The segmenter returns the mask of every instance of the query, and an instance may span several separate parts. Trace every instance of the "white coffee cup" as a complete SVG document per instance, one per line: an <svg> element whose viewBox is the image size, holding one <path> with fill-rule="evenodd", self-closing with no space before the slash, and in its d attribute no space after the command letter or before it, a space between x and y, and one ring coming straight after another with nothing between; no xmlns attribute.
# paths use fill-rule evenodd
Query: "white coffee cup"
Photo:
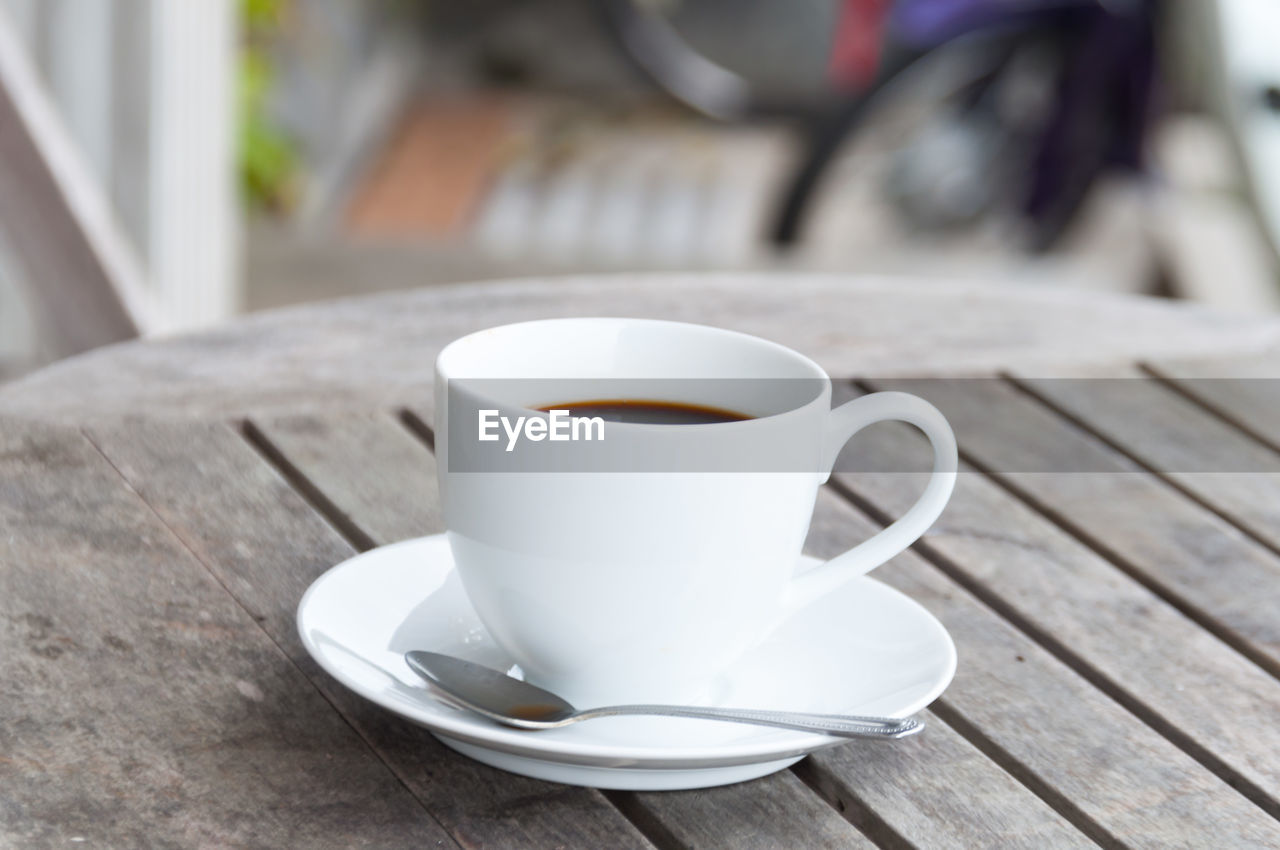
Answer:
<svg viewBox="0 0 1280 850"><path fill-rule="evenodd" d="M435 444L445 522L461 581L480 619L531 680L583 707L624 702L698 700L717 673L766 635L784 618L912 545L939 516L954 486L958 459L953 434L937 408L914 396L889 391L860 397L832 410L830 379L816 363L790 349L749 335L693 324L622 318L580 318L528 322L484 330L453 342L438 356L435 377ZM793 577L818 493L844 444L860 429L881 420L901 420L920 427L933 445L935 470L920 499L901 518L859 546L803 574ZM618 398L618 385L631 397L728 409L753 417L744 421L688 425L608 423L601 441L537 445L555 453L533 459L506 450L506 440L480 442L480 416L547 418L538 408L587 399Z"/></svg>

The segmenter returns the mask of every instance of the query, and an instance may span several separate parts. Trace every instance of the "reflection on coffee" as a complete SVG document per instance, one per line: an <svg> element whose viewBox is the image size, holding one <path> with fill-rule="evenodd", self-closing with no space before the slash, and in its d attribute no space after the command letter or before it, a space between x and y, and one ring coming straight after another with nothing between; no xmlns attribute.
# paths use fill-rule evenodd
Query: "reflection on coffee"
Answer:
<svg viewBox="0 0 1280 850"><path fill-rule="evenodd" d="M646 400L608 399L569 402L541 407L540 411L568 410L571 417L597 417L607 422L642 424L668 424L672 425L709 424L743 421L754 418L737 412L713 407L683 403Z"/></svg>

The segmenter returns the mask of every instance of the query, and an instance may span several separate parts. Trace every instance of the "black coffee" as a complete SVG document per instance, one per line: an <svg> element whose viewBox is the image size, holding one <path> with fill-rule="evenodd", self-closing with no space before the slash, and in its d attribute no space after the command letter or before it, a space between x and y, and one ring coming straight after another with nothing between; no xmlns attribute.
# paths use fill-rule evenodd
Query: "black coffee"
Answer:
<svg viewBox="0 0 1280 850"><path fill-rule="evenodd" d="M707 424L743 421L753 417L732 411L706 406L669 402L621 399L570 402L542 407L541 411L568 410L572 417L598 417L607 422L646 424Z"/></svg>

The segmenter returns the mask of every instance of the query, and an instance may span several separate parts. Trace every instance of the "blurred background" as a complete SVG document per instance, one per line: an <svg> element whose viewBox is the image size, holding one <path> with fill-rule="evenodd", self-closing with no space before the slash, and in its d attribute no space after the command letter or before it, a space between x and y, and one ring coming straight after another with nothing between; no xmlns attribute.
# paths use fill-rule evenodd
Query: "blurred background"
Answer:
<svg viewBox="0 0 1280 850"><path fill-rule="evenodd" d="M208 326L237 314L313 300L498 277L629 270L778 268L1001 283L1010 287L1063 286L1196 300L1224 310L1266 312L1280 305L1280 2L1267 0L478 0L0 0L0 380L105 343Z"/></svg>

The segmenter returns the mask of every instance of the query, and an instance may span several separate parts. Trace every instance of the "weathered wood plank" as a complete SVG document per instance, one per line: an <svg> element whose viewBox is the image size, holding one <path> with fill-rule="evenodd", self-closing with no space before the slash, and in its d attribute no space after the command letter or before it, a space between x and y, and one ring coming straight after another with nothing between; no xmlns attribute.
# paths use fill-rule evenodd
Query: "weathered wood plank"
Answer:
<svg viewBox="0 0 1280 850"><path fill-rule="evenodd" d="M784 771L769 777L743 784L682 792L610 793L612 799L663 846L731 850L771 850L784 846L802 846L806 848L852 848L856 850L873 850L877 845L851 826L838 812L810 790L792 773Z"/></svg>
<svg viewBox="0 0 1280 850"><path fill-rule="evenodd" d="M1095 846L1091 840L932 712L926 712L927 732L884 748L835 747L815 754L794 768L861 829L887 846L885 831L918 846L964 850L977 846L1025 847L1029 849Z"/></svg>
<svg viewBox="0 0 1280 850"><path fill-rule="evenodd" d="M254 423L296 471L324 495L378 544L443 530L434 480L435 464L429 449L390 417L295 417L278 420L258 420ZM746 817L757 829L758 846L776 846L797 835L812 833L816 842L837 840L849 843L866 842L864 837L793 778L775 776L716 792L717 807L687 800L683 806L665 800L666 794L643 795L613 794L638 823L649 824L655 835L677 836L681 846L723 846L711 836L742 835L743 824L732 824L731 813ZM703 823L685 823L681 816L696 813Z"/></svg>
<svg viewBox="0 0 1280 850"><path fill-rule="evenodd" d="M1280 825L1202 766L1138 719L913 551L907 551L876 571L875 577L910 595L938 616L958 644L959 664L955 680L934 707L951 725L964 724L969 738L1103 845L1160 848L1174 846L1280 846ZM878 528L846 503L824 491L820 496L807 546L815 554L829 558L868 536ZM1043 554L1018 547L1012 566L992 561L982 567L1003 577L1016 569L1030 569ZM950 507L933 538L957 527ZM983 801L973 784L957 790L977 804ZM1053 600L1041 595L1041 605L1052 608Z"/></svg>
<svg viewBox="0 0 1280 850"><path fill-rule="evenodd" d="M1161 732L1222 774L1266 811L1280 815L1280 728L1272 722L1280 708L1280 682L984 476L962 473L944 516L918 546L945 561L956 575L980 588L985 600L1080 668ZM836 474L840 483L894 517L914 501L921 484L918 476L902 473ZM928 456L921 436L904 426L885 425L858 436L856 450L896 459L900 470Z"/></svg>
<svg viewBox="0 0 1280 850"><path fill-rule="evenodd" d="M50 368L0 391L0 406L8 411L94 421L146 411L156 415L231 416L253 412L276 415L311 410L370 410L429 401L433 357L444 344L468 332L509 322L556 316L639 316L708 323L770 338L810 355L833 375L946 375L984 373L1018 363L1030 369L1080 362L1111 363L1163 356L1252 352L1280 339L1280 323L1272 318L1220 317L1157 300L1035 289L829 275L729 273L719 274L615 275L457 285L290 309L251 317L228 327L196 335L121 348Z"/></svg>
<svg viewBox="0 0 1280 850"><path fill-rule="evenodd" d="M449 846L450 839L245 612L175 538L79 432L5 420L0 428L0 845L47 846L81 841L98 846Z"/></svg>
<svg viewBox="0 0 1280 850"><path fill-rule="evenodd" d="M1141 379L1135 370L1119 375L1133 380L1093 380L1017 379L1020 386L1064 412L1083 421L1091 429L1225 515L1274 548L1280 551L1280 454L1254 440L1156 380Z"/></svg>
<svg viewBox="0 0 1280 850"><path fill-rule="evenodd" d="M352 547L265 462L229 424L140 424L92 429L91 436L139 493L234 595L396 773L399 778L462 846L645 847L649 843L597 792L548 784L491 769L450 752L421 728L401 720L346 690L324 674L305 652L296 633L293 616L302 593L321 572L354 554Z"/></svg>
<svg viewBox="0 0 1280 850"><path fill-rule="evenodd" d="M928 398L944 412L956 432L963 452L987 470L997 471L1000 482L1108 557L1275 675L1280 672L1280 562L1280 558L1229 523L1191 501L1120 454L1005 382L996 380L877 382L877 386L913 392Z"/></svg>

